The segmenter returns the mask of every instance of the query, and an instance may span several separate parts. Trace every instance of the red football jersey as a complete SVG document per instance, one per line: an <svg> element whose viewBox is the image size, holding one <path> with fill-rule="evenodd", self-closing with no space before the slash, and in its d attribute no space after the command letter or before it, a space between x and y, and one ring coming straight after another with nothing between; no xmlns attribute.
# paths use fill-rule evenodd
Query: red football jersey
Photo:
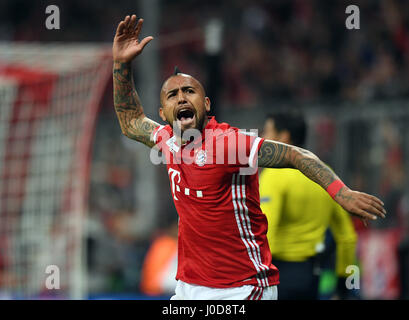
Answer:
<svg viewBox="0 0 409 320"><path fill-rule="evenodd" d="M176 278L188 283L218 288L233 287L245 285L253 285L264 287L278 284L278 270L271 262L271 255L266 236L268 221L260 208L258 174L255 164L262 139L224 123L219 123L211 116L208 123L201 134L182 146L178 145L171 126L160 126L155 130L153 139L166 160L171 189L175 206L179 216L178 249L178 270ZM251 169L252 174L245 173Z"/></svg>

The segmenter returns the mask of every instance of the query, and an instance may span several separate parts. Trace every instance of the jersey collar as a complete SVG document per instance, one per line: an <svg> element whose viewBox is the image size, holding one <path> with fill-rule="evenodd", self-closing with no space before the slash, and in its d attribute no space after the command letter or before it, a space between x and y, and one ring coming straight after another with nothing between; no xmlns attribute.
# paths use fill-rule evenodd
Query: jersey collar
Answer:
<svg viewBox="0 0 409 320"><path fill-rule="evenodd" d="M208 122L205 127L202 131L201 135L201 141L203 142L206 138L206 131L212 130L216 128L218 124L214 116L209 116L208 118ZM193 142L197 143L200 141L199 139L197 139Z"/></svg>

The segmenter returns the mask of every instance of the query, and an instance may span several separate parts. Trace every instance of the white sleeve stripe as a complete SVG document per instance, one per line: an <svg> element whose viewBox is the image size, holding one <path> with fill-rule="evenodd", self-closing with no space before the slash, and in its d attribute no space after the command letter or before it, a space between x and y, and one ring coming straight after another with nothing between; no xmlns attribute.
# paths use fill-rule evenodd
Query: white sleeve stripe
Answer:
<svg viewBox="0 0 409 320"><path fill-rule="evenodd" d="M153 141L156 145L157 136L158 132L164 128L164 126L162 125L160 125L155 133L153 137Z"/></svg>
<svg viewBox="0 0 409 320"><path fill-rule="evenodd" d="M249 159L249 165L252 169L253 168L255 167L254 162L255 155L257 154L259 144L262 138L258 137L254 140L252 147L251 148Z"/></svg>

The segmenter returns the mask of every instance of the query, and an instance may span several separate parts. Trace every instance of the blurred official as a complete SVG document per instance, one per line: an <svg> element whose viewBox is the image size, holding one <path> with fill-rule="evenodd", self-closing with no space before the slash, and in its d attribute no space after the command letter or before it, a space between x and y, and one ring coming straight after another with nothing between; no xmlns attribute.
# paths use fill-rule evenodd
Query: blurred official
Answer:
<svg viewBox="0 0 409 320"><path fill-rule="evenodd" d="M286 169L264 169L260 176L260 189L261 209L266 214L268 221L268 231L267 236L272 254L273 263L280 270L279 300L296 299L318 299L318 288L320 272L320 254L324 249L324 239L327 228L331 230L336 243L336 273L338 277L337 293L341 298L346 296L345 277L346 266L355 264L355 253L357 236L348 213L329 196L319 185L307 178L298 170L284 168ZM302 116L294 113L279 113L268 116L264 126L264 138L303 147L306 136L306 125Z"/></svg>

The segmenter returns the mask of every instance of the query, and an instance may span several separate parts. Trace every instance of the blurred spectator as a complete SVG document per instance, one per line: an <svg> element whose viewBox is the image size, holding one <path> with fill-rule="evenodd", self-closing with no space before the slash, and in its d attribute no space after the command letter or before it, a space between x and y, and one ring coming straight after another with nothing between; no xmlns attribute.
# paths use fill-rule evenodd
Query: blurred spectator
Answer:
<svg viewBox="0 0 409 320"><path fill-rule="evenodd" d="M155 237L145 257L142 270L141 281L141 292L148 295L165 296L171 296L174 292L176 286L177 258L177 242L178 226L177 222L173 222L165 229Z"/></svg>
<svg viewBox="0 0 409 320"><path fill-rule="evenodd" d="M166 0L160 2L160 9L163 17L160 21L160 35L155 35L161 49L162 78L167 77L175 64L190 74L204 74L204 28L210 18L222 19L224 25L222 70L224 82L222 88L223 104L250 107L276 99L283 99L304 102L324 101L339 102L409 97L409 2L404 0L373 1L361 0L356 3L360 9L361 30L349 30L345 28L346 8L350 3L345 0L284 0L268 1L264 0L242 1L230 0L201 2L184 0L174 1ZM52 3L60 7L61 17L61 29L55 32L44 28L45 6L34 5L32 1L12 0L2 2L0 9L0 38L5 40L54 41L111 41L117 20L130 12L138 12L138 6L132 0L104 1L85 1L76 0L68 1L57 0Z"/></svg>
<svg viewBox="0 0 409 320"><path fill-rule="evenodd" d="M400 299L405 299L409 300L409 194L407 192L400 203L400 221L402 226L403 232L403 238L400 243L398 249L399 264L400 278L400 282L401 292Z"/></svg>

